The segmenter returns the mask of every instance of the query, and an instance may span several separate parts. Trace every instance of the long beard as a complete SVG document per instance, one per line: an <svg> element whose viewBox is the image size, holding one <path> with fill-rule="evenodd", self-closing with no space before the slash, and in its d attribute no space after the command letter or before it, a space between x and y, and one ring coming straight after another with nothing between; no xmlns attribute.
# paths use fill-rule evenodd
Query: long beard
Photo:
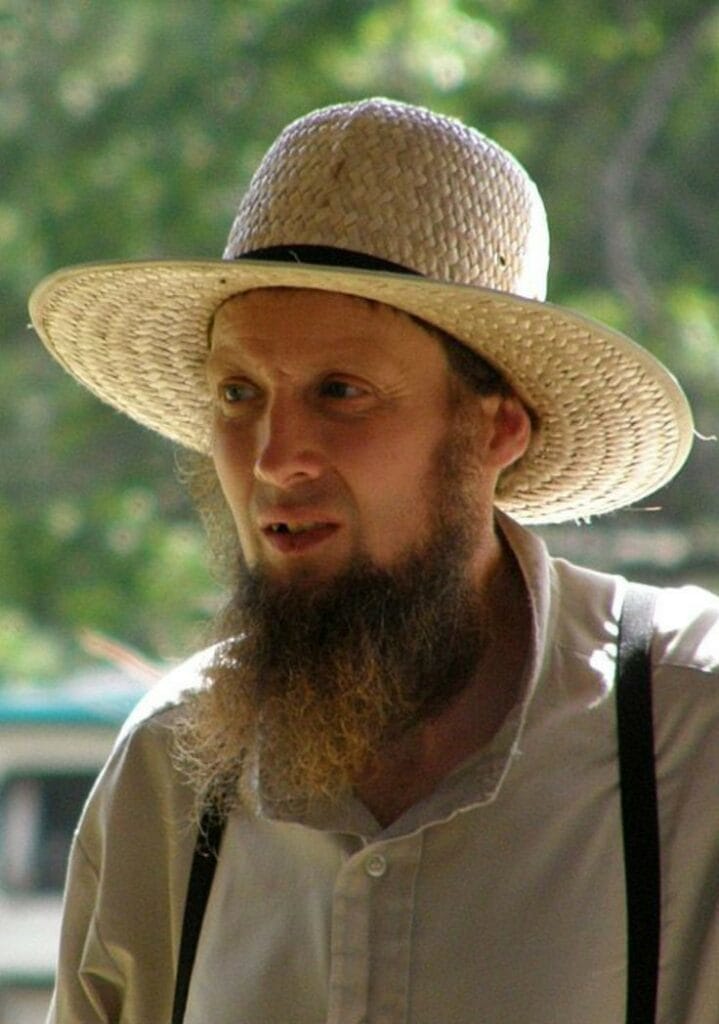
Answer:
<svg viewBox="0 0 719 1024"><path fill-rule="evenodd" d="M489 638L483 596L469 580L467 568L476 514L463 498L456 448L446 448L430 539L387 570L360 558L329 582L318 585L279 584L240 565L236 590L221 620L217 638L223 641L207 674L208 685L191 700L179 739L180 765L204 800L211 800L226 811L239 799L255 805L258 770L262 799L278 809L295 810L317 798L336 800L348 792L385 746L439 713L469 681Z"/></svg>

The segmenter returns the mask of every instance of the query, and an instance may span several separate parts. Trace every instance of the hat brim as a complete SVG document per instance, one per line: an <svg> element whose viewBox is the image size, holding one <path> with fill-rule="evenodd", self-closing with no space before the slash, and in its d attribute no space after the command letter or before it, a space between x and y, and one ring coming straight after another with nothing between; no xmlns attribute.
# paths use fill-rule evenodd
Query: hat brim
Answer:
<svg viewBox="0 0 719 1024"><path fill-rule="evenodd" d="M87 264L58 271L40 283L29 299L32 323L50 352L74 376L105 402L186 447L208 453L211 447L210 399L205 377L210 325L217 307L234 294L265 287L292 287L324 290L375 299L420 317L455 336L497 367L538 418L539 426L528 452L498 497L497 505L524 523L544 523L586 518L634 503L668 482L685 461L693 439L692 417L686 398L673 377L654 357L622 334L561 307L473 286L447 284L412 275L246 260L206 260Z"/></svg>

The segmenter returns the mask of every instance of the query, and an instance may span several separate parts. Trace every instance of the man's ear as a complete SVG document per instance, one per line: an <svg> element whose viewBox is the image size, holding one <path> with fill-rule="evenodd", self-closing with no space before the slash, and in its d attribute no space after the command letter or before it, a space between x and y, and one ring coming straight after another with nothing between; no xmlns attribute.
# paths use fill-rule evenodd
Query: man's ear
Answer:
<svg viewBox="0 0 719 1024"><path fill-rule="evenodd" d="M482 400L488 420L490 431L487 446L487 460L499 470L505 469L520 459L527 449L531 436L532 425L529 413L520 399L513 395L508 396L494 395Z"/></svg>

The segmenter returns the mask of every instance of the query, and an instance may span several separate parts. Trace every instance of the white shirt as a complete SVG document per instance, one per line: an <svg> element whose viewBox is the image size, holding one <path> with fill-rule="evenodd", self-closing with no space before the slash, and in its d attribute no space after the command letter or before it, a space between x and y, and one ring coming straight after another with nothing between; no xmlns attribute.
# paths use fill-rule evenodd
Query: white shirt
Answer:
<svg viewBox="0 0 719 1024"><path fill-rule="evenodd" d="M533 613L532 653L523 699L491 743L446 777L433 793L383 831L359 801L301 822L235 812L229 820L195 962L185 1024L595 1024L623 1023L626 981L626 921L613 688L618 619L625 582L550 559L537 539L505 519L501 521L528 583ZM140 708L128 724L89 802L72 855L55 1014L58 1024L159 1024L169 1019L183 908L194 837L190 821L192 797L175 776L168 754L182 689L197 685L198 660L175 672ZM696 588L662 591L657 607L652 655L662 862L662 941L658 1020L664 1024L718 1024L719 1004L719 600Z"/></svg>

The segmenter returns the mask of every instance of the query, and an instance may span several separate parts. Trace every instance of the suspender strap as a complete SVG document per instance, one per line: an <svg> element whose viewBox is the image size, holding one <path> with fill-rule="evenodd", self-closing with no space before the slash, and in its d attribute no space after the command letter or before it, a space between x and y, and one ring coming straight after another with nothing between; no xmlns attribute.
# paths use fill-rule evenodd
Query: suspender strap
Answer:
<svg viewBox="0 0 719 1024"><path fill-rule="evenodd" d="M651 1024L655 1021L659 962L660 924L660 871L658 811L654 759L650 648L656 592L653 588L630 583L625 598L620 627L616 689L622 815L628 919L627 986L626 1024Z"/></svg>
<svg viewBox="0 0 719 1024"><path fill-rule="evenodd" d="M212 811L206 811L203 815L192 863L184 912L171 1024L182 1024L184 1017L191 976L205 910L216 868L222 837L223 823Z"/></svg>

